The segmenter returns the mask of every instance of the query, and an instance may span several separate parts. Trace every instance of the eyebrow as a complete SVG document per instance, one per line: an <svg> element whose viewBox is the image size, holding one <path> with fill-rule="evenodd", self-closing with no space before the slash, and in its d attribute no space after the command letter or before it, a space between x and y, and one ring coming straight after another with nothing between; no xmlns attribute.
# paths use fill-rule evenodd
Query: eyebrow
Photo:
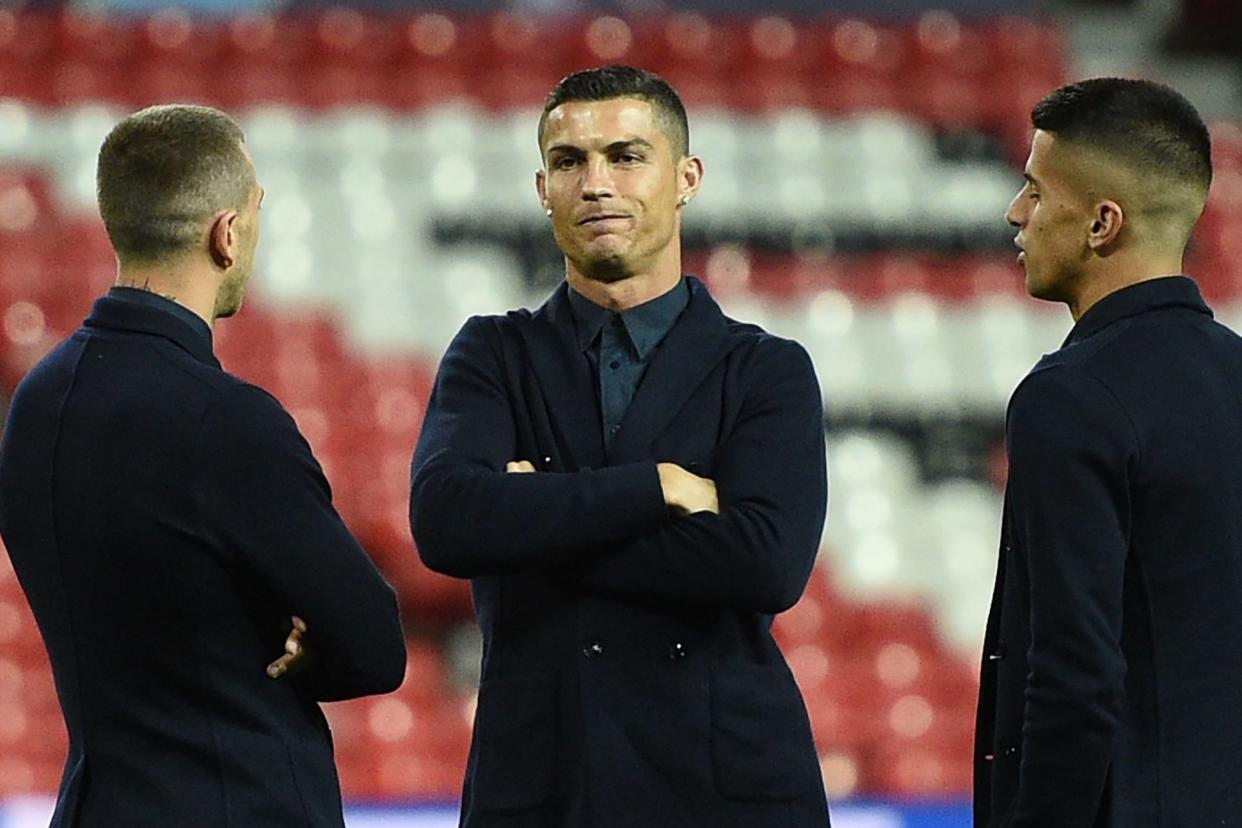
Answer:
<svg viewBox="0 0 1242 828"><path fill-rule="evenodd" d="M643 148L649 150L654 150L654 146L644 139L636 137L613 142L604 148L604 152L617 152L629 148ZM548 148L547 153L548 157L557 153L570 154L584 154L584 150L579 147L571 145L559 144Z"/></svg>
<svg viewBox="0 0 1242 828"><path fill-rule="evenodd" d="M1039 182L1028 172L1024 171L1023 174L1024 179L1031 184L1037 187L1041 186Z"/></svg>
<svg viewBox="0 0 1242 828"><path fill-rule="evenodd" d="M617 151L632 147L644 148L650 150L655 148L650 142L640 138L632 138L627 140L615 142L606 148L611 151Z"/></svg>

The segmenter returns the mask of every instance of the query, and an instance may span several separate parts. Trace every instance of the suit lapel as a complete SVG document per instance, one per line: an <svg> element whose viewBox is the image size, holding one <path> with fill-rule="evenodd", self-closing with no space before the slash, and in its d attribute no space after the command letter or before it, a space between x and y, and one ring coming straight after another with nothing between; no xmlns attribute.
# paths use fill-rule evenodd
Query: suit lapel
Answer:
<svg viewBox="0 0 1242 828"><path fill-rule="evenodd" d="M532 315L530 324L518 326L529 355L528 364L533 371L539 392L564 455L560 460L565 470L598 467L605 463L600 413L593 373L587 357L578 347L566 285L564 281L546 303Z"/></svg>
<svg viewBox="0 0 1242 828"><path fill-rule="evenodd" d="M728 349L728 331L725 317L702 283L691 277L686 277L692 293L688 306L660 346L646 372L622 421L620 430L610 446L609 459L615 463L644 460L651 444L664 430Z"/></svg>

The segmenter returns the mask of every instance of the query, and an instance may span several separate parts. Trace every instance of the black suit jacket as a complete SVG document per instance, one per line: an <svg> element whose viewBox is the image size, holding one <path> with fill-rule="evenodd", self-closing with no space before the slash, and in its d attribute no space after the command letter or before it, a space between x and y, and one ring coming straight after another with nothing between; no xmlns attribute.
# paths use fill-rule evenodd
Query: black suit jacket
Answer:
<svg viewBox="0 0 1242 828"><path fill-rule="evenodd" d="M326 481L291 419L272 396L221 371L205 337L168 311L109 296L98 300L84 326L35 366L15 392L0 454L0 529L48 649L71 742L53 828L273 828L342 826L341 802L328 728L316 702L393 690L403 677L405 651L394 594L336 515ZM300 675L270 680L264 666L283 651L283 627L292 613L305 618L317 663Z"/></svg>
<svg viewBox="0 0 1242 828"><path fill-rule="evenodd" d="M463 826L788 828L829 824L823 786L803 700L769 632L772 616L797 602L811 571L825 514L826 488L822 403L810 362L801 346L725 318L700 281L690 279L690 303L657 351L606 455L592 368L577 343L564 284L539 311L470 319L443 358L414 460L410 519L421 556L431 569L470 579L484 641L483 674L463 802ZM717 481L721 512L672 519L663 504L655 461L672 461ZM532 460L542 474L504 474L506 460Z"/></svg>
<svg viewBox="0 0 1242 828"><path fill-rule="evenodd" d="M1106 297L1081 317L1062 349L1045 357L1015 391L1008 414L1007 441L1010 463L999 572L986 635L977 736L975 825L1032 828L1190 828L1242 823L1242 654L1242 339L1213 320L1192 281L1181 276L1138 283Z"/></svg>

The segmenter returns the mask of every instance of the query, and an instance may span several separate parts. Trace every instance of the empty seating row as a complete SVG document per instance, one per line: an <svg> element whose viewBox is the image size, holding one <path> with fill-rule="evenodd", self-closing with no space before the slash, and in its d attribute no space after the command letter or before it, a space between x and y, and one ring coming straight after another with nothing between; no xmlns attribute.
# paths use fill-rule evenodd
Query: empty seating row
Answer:
<svg viewBox="0 0 1242 828"><path fill-rule="evenodd" d="M1016 17L969 24L940 11L913 23L886 25L857 19L756 17L722 22L687 13L627 20L617 17L543 17L509 13L472 17L431 13L400 17L333 9L318 15L242 16L225 23L204 22L170 10L142 20L0 11L0 95L59 105L100 99L132 107L160 100L192 98L233 108L261 102L287 102L315 108L372 104L408 110L446 99L472 99L498 109L540 105L551 85L574 69L623 61L665 73L692 106L714 105L758 110L804 106L840 113L879 108L905 111L935 123L972 126L1015 139L1024 129L1028 106L1065 76L1063 51L1055 28ZM211 82L218 64L230 66L229 84ZM480 82L479 67L489 67L486 82Z"/></svg>

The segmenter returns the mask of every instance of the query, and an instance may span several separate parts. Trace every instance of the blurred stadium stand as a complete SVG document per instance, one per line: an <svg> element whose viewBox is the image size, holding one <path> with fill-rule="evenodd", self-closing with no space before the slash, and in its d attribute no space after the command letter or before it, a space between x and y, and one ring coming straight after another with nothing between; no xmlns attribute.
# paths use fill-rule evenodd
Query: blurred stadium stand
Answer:
<svg viewBox="0 0 1242 828"><path fill-rule="evenodd" d="M942 9L906 18L581 14L548 18L522 13L369 12L335 7L282 16L194 17L173 9L133 18L0 9L0 395L6 396L33 362L76 325L114 276L114 262L94 205L94 161L101 138L120 115L145 104L173 100L216 104L239 116L267 192L258 270L244 312L217 327L217 352L226 368L273 391L291 410L325 467L340 511L399 591L410 637L409 679L395 695L329 706L345 792L352 799L452 799L458 793L469 738L479 650L466 584L430 573L418 561L407 524L408 466L439 354L466 316L539 303L563 271L534 194L535 126L543 94L569 70L607 62L633 62L668 76L691 107L691 142L708 167L701 195L687 211L685 269L705 279L729 312L805 343L819 371L828 418L833 500L819 564L804 599L774 626L807 699L832 797L964 797L968 793L977 653L991 589L1004 469L1000 442L1007 395L1042 352L1055 349L1071 324L1066 312L1025 299L1003 214L1027 151L1029 105L1070 74L1063 36L1054 24L1032 17L963 18ZM42 647L7 560L0 555L0 795L55 790L65 735ZM1242 128L1216 126L1218 177L1189 266L1226 321L1242 321L1242 226L1230 220L1242 206Z"/></svg>

